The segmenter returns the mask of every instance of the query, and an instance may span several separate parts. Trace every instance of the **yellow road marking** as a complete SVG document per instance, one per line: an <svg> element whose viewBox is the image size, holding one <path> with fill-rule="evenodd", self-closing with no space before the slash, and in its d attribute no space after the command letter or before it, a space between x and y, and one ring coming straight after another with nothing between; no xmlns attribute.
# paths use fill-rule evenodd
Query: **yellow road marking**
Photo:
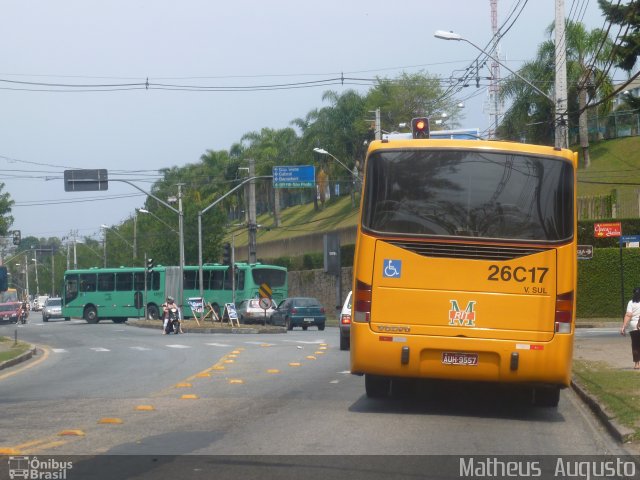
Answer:
<svg viewBox="0 0 640 480"><path fill-rule="evenodd" d="M0 375L0 380L4 380L4 379L22 372L23 371L35 367L48 358L50 351L47 347L43 346L35 345L34 343L34 347L39 348L43 350L43 357L39 358L34 361L22 366L23 367L17 367L11 371Z"/></svg>
<svg viewBox="0 0 640 480"><path fill-rule="evenodd" d="M234 354L238 354L241 353L240 350L235 350L230 353Z"/></svg>
<svg viewBox="0 0 640 480"><path fill-rule="evenodd" d="M122 419L118 418L106 417L107 418L103 418L98 421L98 424L121 424L123 423Z"/></svg>
<svg viewBox="0 0 640 480"><path fill-rule="evenodd" d="M226 358L233 359L237 358L237 355L234 354L230 354L226 356L228 357Z"/></svg>
<svg viewBox="0 0 640 480"><path fill-rule="evenodd" d="M181 396L181 399L198 399L199 397L197 395L193 394L185 394Z"/></svg>
<svg viewBox="0 0 640 480"><path fill-rule="evenodd" d="M230 379L229 382L231 384L242 384L245 382L241 379Z"/></svg>
<svg viewBox="0 0 640 480"><path fill-rule="evenodd" d="M58 436L85 436L85 433L81 430L64 430L60 432L59 431Z"/></svg>
<svg viewBox="0 0 640 480"><path fill-rule="evenodd" d="M225 368L224 366L220 365L213 365L215 366L211 367L211 370L215 370L219 371L220 370L224 370Z"/></svg>
<svg viewBox="0 0 640 480"><path fill-rule="evenodd" d="M321 355L325 353L324 351L318 351L314 352L314 354Z"/></svg>
<svg viewBox="0 0 640 480"><path fill-rule="evenodd" d="M231 364L235 362L233 359L227 359L229 360L225 360L224 363Z"/></svg>
<svg viewBox="0 0 640 480"><path fill-rule="evenodd" d="M12 448L0 448L0 455L17 455L21 453L19 450Z"/></svg>
<svg viewBox="0 0 640 480"><path fill-rule="evenodd" d="M272 374L276 374L280 373L280 370L276 369L269 369L268 368L267 373Z"/></svg>
<svg viewBox="0 0 640 480"><path fill-rule="evenodd" d="M181 382L177 384L176 383L175 388L187 388L192 387L192 384L187 382Z"/></svg>
<svg viewBox="0 0 640 480"><path fill-rule="evenodd" d="M288 364L290 365L288 366L297 367L301 366L301 362L292 362Z"/></svg>
<svg viewBox="0 0 640 480"><path fill-rule="evenodd" d="M37 448L40 450L50 448L55 448L59 446L63 445L67 443L67 441L61 440L59 441L54 441L44 444L38 446Z"/></svg>
<svg viewBox="0 0 640 480"><path fill-rule="evenodd" d="M306 355L306 359L312 360L316 360L316 357L311 355L307 356Z"/></svg>
<svg viewBox="0 0 640 480"><path fill-rule="evenodd" d="M211 377L211 374L206 372L203 372L196 374L196 377L199 378L204 378Z"/></svg>
<svg viewBox="0 0 640 480"><path fill-rule="evenodd" d="M137 411L154 411L155 409L155 407L151 405L139 405L135 407L136 412Z"/></svg>

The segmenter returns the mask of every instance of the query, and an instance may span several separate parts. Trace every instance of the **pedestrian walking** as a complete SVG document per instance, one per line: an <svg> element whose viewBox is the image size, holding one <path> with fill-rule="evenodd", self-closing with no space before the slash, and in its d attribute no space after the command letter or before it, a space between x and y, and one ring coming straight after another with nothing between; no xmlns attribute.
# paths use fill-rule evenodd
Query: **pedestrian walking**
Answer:
<svg viewBox="0 0 640 480"><path fill-rule="evenodd" d="M621 335L625 336L628 330L631 339L632 356L634 363L634 369L640 369L640 331L638 328L638 321L640 317L640 287L636 287L633 291L632 299L629 301L625 315L623 320L623 324L620 330Z"/></svg>

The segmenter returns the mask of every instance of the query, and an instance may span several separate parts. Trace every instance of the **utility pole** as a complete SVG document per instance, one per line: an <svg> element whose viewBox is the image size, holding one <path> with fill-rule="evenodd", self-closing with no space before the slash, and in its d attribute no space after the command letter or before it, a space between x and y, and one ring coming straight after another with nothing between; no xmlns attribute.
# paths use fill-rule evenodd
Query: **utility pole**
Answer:
<svg viewBox="0 0 640 480"><path fill-rule="evenodd" d="M179 238L180 262L179 271L180 269L179 278L179 286L178 284L180 299L180 306L183 307L184 301L184 267L185 263L184 242L184 216L182 202L182 189L183 183L178 183L178 204L179 226Z"/></svg>
<svg viewBox="0 0 640 480"><path fill-rule="evenodd" d="M381 118L381 112L380 108L376 108L375 113L375 138L376 140L380 140L382 139Z"/></svg>
<svg viewBox="0 0 640 480"><path fill-rule="evenodd" d="M257 259L256 251L257 239L256 201L255 194L255 181L251 180L249 183L249 191L248 200L249 204L248 209L248 263L255 263ZM249 161L249 177L252 178L255 176L255 161L252 157Z"/></svg>
<svg viewBox="0 0 640 480"><path fill-rule="evenodd" d="M555 75L555 148L568 148L568 110L567 87L566 58L565 14L564 0L555 0L555 64L556 68Z"/></svg>

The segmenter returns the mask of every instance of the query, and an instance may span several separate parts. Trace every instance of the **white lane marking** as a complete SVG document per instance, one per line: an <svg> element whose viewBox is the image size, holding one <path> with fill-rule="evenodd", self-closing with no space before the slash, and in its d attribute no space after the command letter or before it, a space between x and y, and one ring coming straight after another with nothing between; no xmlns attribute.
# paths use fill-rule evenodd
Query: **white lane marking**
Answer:
<svg viewBox="0 0 640 480"><path fill-rule="evenodd" d="M303 344L314 345L323 343L327 343L323 340L309 341L293 340L289 340L285 339L281 341L292 343L298 343Z"/></svg>
<svg viewBox="0 0 640 480"><path fill-rule="evenodd" d="M332 384L336 384L339 383L339 380L333 380L328 383Z"/></svg>
<svg viewBox="0 0 640 480"><path fill-rule="evenodd" d="M71 320L71 323L76 324L82 323L86 323L86 321L82 320Z"/></svg>
<svg viewBox="0 0 640 480"><path fill-rule="evenodd" d="M184 345L178 344L170 344L165 346L173 348L191 348L191 346Z"/></svg>
<svg viewBox="0 0 640 480"><path fill-rule="evenodd" d="M250 341L246 341L245 344L255 345L262 346L275 346L275 344L272 344L264 342Z"/></svg>
<svg viewBox="0 0 640 480"><path fill-rule="evenodd" d="M337 372L340 374L350 374L351 372L346 370L345 371Z"/></svg>
<svg viewBox="0 0 640 480"><path fill-rule="evenodd" d="M51 348L52 352L57 353L67 353L68 351L66 349L56 348Z"/></svg>
<svg viewBox="0 0 640 480"><path fill-rule="evenodd" d="M206 345L220 347L230 347L232 346L228 344L218 343L206 343Z"/></svg>
<svg viewBox="0 0 640 480"><path fill-rule="evenodd" d="M90 349L96 352L109 352L110 350L105 348L99 347L92 347Z"/></svg>
<svg viewBox="0 0 640 480"><path fill-rule="evenodd" d="M147 351L151 350L150 348L139 346L134 346L129 348L132 349L140 351Z"/></svg>

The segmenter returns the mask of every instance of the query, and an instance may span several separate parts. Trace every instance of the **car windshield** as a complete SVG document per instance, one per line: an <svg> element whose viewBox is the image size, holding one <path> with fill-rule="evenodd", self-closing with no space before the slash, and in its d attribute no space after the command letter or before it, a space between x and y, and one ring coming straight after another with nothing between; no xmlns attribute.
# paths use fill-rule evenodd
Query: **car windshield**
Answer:
<svg viewBox="0 0 640 480"><path fill-rule="evenodd" d="M3 304L5 305L0 305L0 311L2 312L15 311L16 309L16 305L14 304Z"/></svg>
<svg viewBox="0 0 640 480"><path fill-rule="evenodd" d="M50 299L47 301L47 305L48 307L55 306L61 306L61 299Z"/></svg>
<svg viewBox="0 0 640 480"><path fill-rule="evenodd" d="M313 298L299 298L294 300L293 305L296 307L320 307L319 301Z"/></svg>

